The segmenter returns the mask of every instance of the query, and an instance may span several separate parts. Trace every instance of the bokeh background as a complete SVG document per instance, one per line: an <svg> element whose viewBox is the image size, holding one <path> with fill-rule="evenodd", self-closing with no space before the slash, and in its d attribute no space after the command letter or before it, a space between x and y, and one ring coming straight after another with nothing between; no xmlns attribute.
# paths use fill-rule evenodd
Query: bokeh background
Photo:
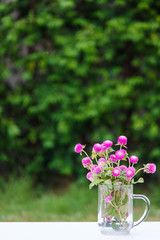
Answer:
<svg viewBox="0 0 160 240"><path fill-rule="evenodd" d="M147 220L160 221L160 166L159 162L160 150L160 1L147 0L30 0L1 0L0 5L0 143L0 221L96 221L97 211L97 189L89 190L87 181L85 177L86 173L81 164L81 157L73 152L76 143L87 144L88 153L95 142L102 142L109 139L116 143L118 135L127 135L129 154L136 154L140 160L140 164L154 162L157 166L157 172L153 175L142 175L145 179L144 185L135 185L135 192L146 194L151 199L151 210ZM137 201L135 205L135 219L143 212L144 204Z"/></svg>

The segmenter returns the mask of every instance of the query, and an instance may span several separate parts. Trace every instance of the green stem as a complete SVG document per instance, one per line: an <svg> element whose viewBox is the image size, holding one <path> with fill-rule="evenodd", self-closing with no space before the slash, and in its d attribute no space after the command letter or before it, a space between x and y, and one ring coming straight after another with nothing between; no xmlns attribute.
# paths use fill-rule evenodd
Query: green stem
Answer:
<svg viewBox="0 0 160 240"><path fill-rule="evenodd" d="M130 164L129 157L127 156L129 164L129 168L130 166Z"/></svg>
<svg viewBox="0 0 160 240"><path fill-rule="evenodd" d="M107 159L109 162L108 150L107 148L106 153Z"/></svg>
<svg viewBox="0 0 160 240"><path fill-rule="evenodd" d="M85 153L85 154L91 161L93 163L91 159L88 155L84 150L81 151Z"/></svg>
<svg viewBox="0 0 160 240"><path fill-rule="evenodd" d="M98 164L97 157L95 157L95 159L98 166Z"/></svg>
<svg viewBox="0 0 160 240"><path fill-rule="evenodd" d="M118 167L119 169L120 161L120 160L118 160Z"/></svg>
<svg viewBox="0 0 160 240"><path fill-rule="evenodd" d="M142 170L146 168L141 168L138 170L137 171L134 175L134 178L136 174ZM128 185L129 185L132 179L133 178L131 178L128 183Z"/></svg>
<svg viewBox="0 0 160 240"><path fill-rule="evenodd" d="M141 168L138 170L137 171L134 175L134 176L139 172L142 170L146 169L145 168Z"/></svg>
<svg viewBox="0 0 160 240"><path fill-rule="evenodd" d="M124 222L121 215L119 210L117 210L120 217L121 222L124 229Z"/></svg>
<svg viewBox="0 0 160 240"><path fill-rule="evenodd" d="M120 160L118 160L118 167L119 169L120 161ZM120 145L120 151L122 149L122 145Z"/></svg>
<svg viewBox="0 0 160 240"><path fill-rule="evenodd" d="M108 154L108 150L106 150L106 153L104 153L106 160L107 164L108 162L109 167L111 167L111 163L110 163Z"/></svg>
<svg viewBox="0 0 160 240"><path fill-rule="evenodd" d="M123 227L124 227L124 223L121 215L120 210L117 209L119 207L115 206L117 205L110 202L110 204L114 207L115 207L118 213Z"/></svg>

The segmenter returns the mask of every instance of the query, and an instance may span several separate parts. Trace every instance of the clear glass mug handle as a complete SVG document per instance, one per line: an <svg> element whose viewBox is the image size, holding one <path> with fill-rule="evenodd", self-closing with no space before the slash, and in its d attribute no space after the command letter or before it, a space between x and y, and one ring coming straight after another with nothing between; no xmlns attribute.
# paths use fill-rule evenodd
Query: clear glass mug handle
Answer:
<svg viewBox="0 0 160 240"><path fill-rule="evenodd" d="M144 195L138 194L134 194L132 195L133 199L141 199L145 201L146 205L145 211L144 212L141 218L137 221L133 223L133 227L134 227L138 225L145 220L149 212L150 208L150 202L148 198Z"/></svg>

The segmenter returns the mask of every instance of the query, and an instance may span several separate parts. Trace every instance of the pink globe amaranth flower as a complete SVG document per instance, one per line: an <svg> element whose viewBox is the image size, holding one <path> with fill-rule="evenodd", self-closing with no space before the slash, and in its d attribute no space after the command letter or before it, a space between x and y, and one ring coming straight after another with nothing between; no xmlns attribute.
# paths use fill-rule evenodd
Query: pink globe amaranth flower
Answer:
<svg viewBox="0 0 160 240"><path fill-rule="evenodd" d="M91 160L87 157L86 157L82 159L82 163L85 169L86 168L88 167L91 166L92 163Z"/></svg>
<svg viewBox="0 0 160 240"><path fill-rule="evenodd" d="M100 167L98 166L92 171L96 174L103 172L102 171Z"/></svg>
<svg viewBox="0 0 160 240"><path fill-rule="evenodd" d="M119 176L121 171L120 170L118 167L115 167L112 172L112 174L114 177L118 177Z"/></svg>
<svg viewBox="0 0 160 240"><path fill-rule="evenodd" d="M156 172L156 165L153 163L148 163L147 165L146 163L145 169L146 173L152 173L152 174Z"/></svg>
<svg viewBox="0 0 160 240"><path fill-rule="evenodd" d="M111 154L109 158L110 161L112 162L116 162L117 160L115 156L116 155Z"/></svg>
<svg viewBox="0 0 160 240"><path fill-rule="evenodd" d="M126 173L127 178L132 178L134 176L135 172L135 168L133 167L128 167Z"/></svg>
<svg viewBox="0 0 160 240"><path fill-rule="evenodd" d="M98 161L99 168L100 167L104 167L106 164L106 159L104 158L100 158Z"/></svg>
<svg viewBox="0 0 160 240"><path fill-rule="evenodd" d="M124 165L122 165L118 168L121 170L122 170L126 171L127 169L128 168Z"/></svg>
<svg viewBox="0 0 160 240"><path fill-rule="evenodd" d="M129 158L129 161L132 163L137 163L139 159L138 158L137 156L133 155Z"/></svg>
<svg viewBox="0 0 160 240"><path fill-rule="evenodd" d="M105 198L105 202L107 203L112 200L112 196L109 196Z"/></svg>
<svg viewBox="0 0 160 240"><path fill-rule="evenodd" d="M76 153L80 153L83 149L83 145L79 143L78 144L77 143L74 149L74 150Z"/></svg>
<svg viewBox="0 0 160 240"><path fill-rule="evenodd" d="M93 151L97 153L101 152L102 147L101 144L97 143L95 145L94 143L93 150Z"/></svg>
<svg viewBox="0 0 160 240"><path fill-rule="evenodd" d="M104 158L100 158L98 161L98 163L102 162L106 162L106 159Z"/></svg>
<svg viewBox="0 0 160 240"><path fill-rule="evenodd" d="M104 151L111 147L113 144L113 142L109 140L107 140L103 142L102 145L102 151Z"/></svg>
<svg viewBox="0 0 160 240"><path fill-rule="evenodd" d="M87 179L91 181L93 181L94 180L92 172L88 172L86 176Z"/></svg>
<svg viewBox="0 0 160 240"><path fill-rule="evenodd" d="M126 154L126 150L122 149L120 150L125 154Z"/></svg>
<svg viewBox="0 0 160 240"><path fill-rule="evenodd" d="M94 171L95 168L99 166L95 164L91 166L91 171Z"/></svg>
<svg viewBox="0 0 160 240"><path fill-rule="evenodd" d="M126 145L127 143L127 137L122 135L118 137L118 144L122 145Z"/></svg>
<svg viewBox="0 0 160 240"><path fill-rule="evenodd" d="M125 157L126 153L127 152L123 149L116 151L115 154L116 159L121 160Z"/></svg>

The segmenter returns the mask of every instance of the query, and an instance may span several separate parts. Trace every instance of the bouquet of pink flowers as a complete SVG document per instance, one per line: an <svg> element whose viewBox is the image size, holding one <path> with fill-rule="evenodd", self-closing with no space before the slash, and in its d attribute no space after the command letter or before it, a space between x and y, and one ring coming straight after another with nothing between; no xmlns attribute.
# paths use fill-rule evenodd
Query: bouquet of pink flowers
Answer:
<svg viewBox="0 0 160 240"><path fill-rule="evenodd" d="M80 154L84 153L86 157L82 159L82 164L84 168L88 169L88 172L86 176L89 181L91 181L90 186L89 184L90 189L95 185L99 186L99 201L98 223L103 233L104 231L108 232L109 227L110 228L115 231L120 231L128 233L133 225L132 218L132 203L133 196L132 192L133 188L132 185L138 183L143 183L144 181L142 177L135 181L134 178L138 172L143 171L147 173L154 173L156 170L156 165L153 163L149 163L145 164L139 169L135 168L135 166L139 160L137 156L133 155L129 156L127 152L127 136L119 136L118 141L115 145L119 146L119 149L115 151L112 147L113 146L113 142L109 140L104 141L102 144L96 142L93 147L91 157L84 151L85 146L80 144L80 143L75 146L75 152ZM146 197L142 195L140 195L142 199L149 203ZM147 215L149 210L149 206L146 211L145 215L143 215L143 220ZM141 217L137 224L143 221Z"/></svg>
<svg viewBox="0 0 160 240"><path fill-rule="evenodd" d="M135 169L135 164L137 164L139 159L136 155L129 156L126 149L127 141L127 136L119 136L117 144L120 148L116 151L112 148L113 142L109 140L104 141L102 144L96 142L93 147L91 156L90 158L84 149L86 146L79 143L74 148L75 152L80 154L85 153L86 157L82 159L82 163L83 167L89 170L86 176L89 181L91 181L90 187L91 189L94 185L98 185L107 184L109 180L111 183L119 182L125 185L140 183L144 182L143 178L140 178L136 181L134 181L134 177L136 176L138 172L143 171L147 173L155 173L156 169L156 165L154 163L150 163L144 164L142 168Z"/></svg>

